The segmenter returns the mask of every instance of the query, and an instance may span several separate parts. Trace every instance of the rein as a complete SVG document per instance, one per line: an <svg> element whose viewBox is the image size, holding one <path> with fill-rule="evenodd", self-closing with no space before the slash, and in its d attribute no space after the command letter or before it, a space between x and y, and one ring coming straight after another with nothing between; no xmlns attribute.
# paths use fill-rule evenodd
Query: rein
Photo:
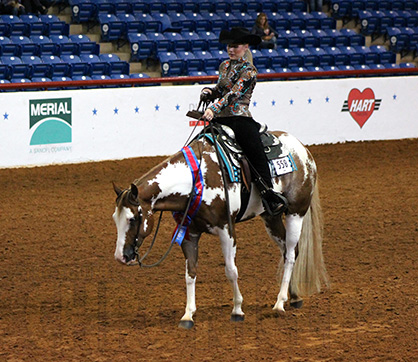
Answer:
<svg viewBox="0 0 418 362"><path fill-rule="evenodd" d="M166 259L169 254L180 231L186 220L189 211L192 205L191 206L192 199L193 201L195 187L199 177L195 177L192 185L192 189L189 196L185 211L184 211L182 219L178 226L168 249L162 257L156 262L152 264L144 264L143 262L153 248L159 229L162 217L163 211L161 211L154 235L153 239L148 249L142 257L140 257L139 250L143 242L143 240L140 245L136 245L134 252L137 257L138 265L141 268L150 268L155 267L159 265ZM200 158L199 163L198 172L200 172L202 158L203 152L200 152ZM136 244L139 238L140 226L139 224L136 237ZM186 146L190 138L190 135L184 146ZM192 132L192 134L197 126L196 124Z"/></svg>

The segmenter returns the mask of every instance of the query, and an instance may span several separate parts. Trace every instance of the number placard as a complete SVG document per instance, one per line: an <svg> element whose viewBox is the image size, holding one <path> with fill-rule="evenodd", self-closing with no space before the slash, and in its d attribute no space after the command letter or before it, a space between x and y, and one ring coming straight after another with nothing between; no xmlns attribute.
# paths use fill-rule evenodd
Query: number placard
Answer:
<svg viewBox="0 0 418 362"><path fill-rule="evenodd" d="M294 171L295 169L291 158L288 154L287 156L282 157L272 160L272 163L277 176L283 175Z"/></svg>

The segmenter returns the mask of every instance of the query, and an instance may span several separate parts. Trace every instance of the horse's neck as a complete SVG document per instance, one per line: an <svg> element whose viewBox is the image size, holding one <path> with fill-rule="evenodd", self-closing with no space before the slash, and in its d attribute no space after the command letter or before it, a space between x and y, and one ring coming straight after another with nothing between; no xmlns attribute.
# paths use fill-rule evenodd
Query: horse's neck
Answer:
<svg viewBox="0 0 418 362"><path fill-rule="evenodd" d="M184 210L192 187L192 180L190 172L181 152L178 152L153 168L147 173L139 179L134 182L138 188L140 200L150 204L150 208L154 210L160 210L179 211Z"/></svg>

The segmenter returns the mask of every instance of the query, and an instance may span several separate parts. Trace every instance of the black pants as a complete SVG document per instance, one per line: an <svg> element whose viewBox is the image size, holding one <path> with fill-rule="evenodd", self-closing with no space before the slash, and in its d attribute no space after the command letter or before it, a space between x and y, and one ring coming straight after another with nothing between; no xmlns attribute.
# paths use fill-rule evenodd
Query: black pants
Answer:
<svg viewBox="0 0 418 362"><path fill-rule="evenodd" d="M260 137L259 132L260 125L250 117L238 116L234 116L230 117L217 117L213 120L217 123L230 127L235 133L236 140L251 163L263 180L264 180L268 187L272 188L272 185L270 169L268 163Z"/></svg>

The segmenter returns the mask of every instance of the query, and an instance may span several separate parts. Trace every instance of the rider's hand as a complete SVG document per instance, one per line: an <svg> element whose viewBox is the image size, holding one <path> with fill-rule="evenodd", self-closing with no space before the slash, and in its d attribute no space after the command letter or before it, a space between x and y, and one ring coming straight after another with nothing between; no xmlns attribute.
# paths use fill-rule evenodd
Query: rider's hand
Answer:
<svg viewBox="0 0 418 362"><path fill-rule="evenodd" d="M203 120L211 121L213 119L214 115L213 111L209 108L207 109L206 109L202 117Z"/></svg>
<svg viewBox="0 0 418 362"><path fill-rule="evenodd" d="M203 88L200 95L200 99L205 102L211 100L212 91L211 89L206 87L207 88Z"/></svg>

